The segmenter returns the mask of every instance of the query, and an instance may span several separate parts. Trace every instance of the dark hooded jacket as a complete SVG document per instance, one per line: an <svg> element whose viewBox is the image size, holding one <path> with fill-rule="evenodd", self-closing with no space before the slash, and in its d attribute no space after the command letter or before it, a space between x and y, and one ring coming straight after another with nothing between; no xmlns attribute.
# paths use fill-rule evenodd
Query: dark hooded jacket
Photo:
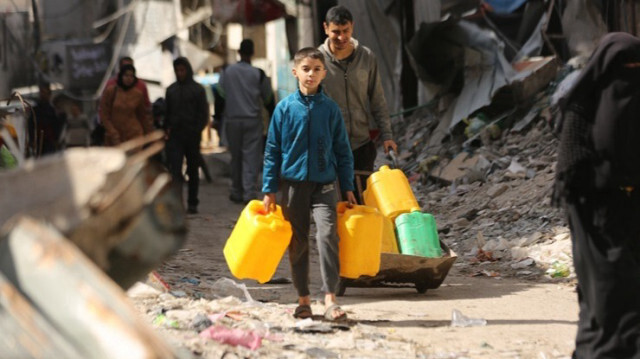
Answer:
<svg viewBox="0 0 640 359"><path fill-rule="evenodd" d="M193 71L188 59L181 57L175 60L173 64L175 70L177 66L181 65L186 67L187 71L187 77L182 81L176 81L167 88L165 97L166 111L164 126L169 131L171 136L189 137L198 136L207 124L209 119L209 106L204 88L193 79Z"/></svg>
<svg viewBox="0 0 640 359"><path fill-rule="evenodd" d="M640 45L640 39L625 33L612 33L605 35L564 102L560 145L558 153L554 198L557 204L562 199L572 202L585 195L607 195L608 191L617 190L621 187L640 187L640 115Z"/></svg>

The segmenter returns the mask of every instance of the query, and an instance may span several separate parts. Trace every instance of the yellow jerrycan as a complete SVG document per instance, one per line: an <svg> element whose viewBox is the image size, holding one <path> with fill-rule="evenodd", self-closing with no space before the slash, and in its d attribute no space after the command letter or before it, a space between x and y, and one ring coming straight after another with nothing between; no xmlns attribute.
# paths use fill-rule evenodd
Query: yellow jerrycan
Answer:
<svg viewBox="0 0 640 359"><path fill-rule="evenodd" d="M381 248L381 252L399 254L399 250L393 222L387 217L383 217L383 230Z"/></svg>
<svg viewBox="0 0 640 359"><path fill-rule="evenodd" d="M398 169L391 169L386 165L382 165L379 170L371 174L367 180L367 188L363 194L365 205L376 207L384 216L389 217L393 222L398 215L421 209L409 184L408 180L402 171Z"/></svg>
<svg viewBox="0 0 640 359"><path fill-rule="evenodd" d="M380 258L383 226L383 217L376 208L360 205L355 205L351 208L347 208L347 202L339 202L337 206L337 230L339 238L339 252L340 276L347 278L356 279L363 275L373 276L378 273L380 266Z"/></svg>
<svg viewBox="0 0 640 359"><path fill-rule="evenodd" d="M245 207L223 249L225 259L232 274L239 279L254 279L261 283L269 281L273 275L290 242L292 235L292 231L290 223L284 219L281 207L276 205L276 211L265 213L263 201L252 200Z"/></svg>

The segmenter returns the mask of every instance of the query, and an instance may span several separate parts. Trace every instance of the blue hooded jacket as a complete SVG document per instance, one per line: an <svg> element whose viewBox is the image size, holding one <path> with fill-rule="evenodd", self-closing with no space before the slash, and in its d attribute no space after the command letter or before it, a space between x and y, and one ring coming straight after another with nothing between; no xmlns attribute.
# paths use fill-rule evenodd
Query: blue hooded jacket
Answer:
<svg viewBox="0 0 640 359"><path fill-rule="evenodd" d="M278 103L270 123L264 157L263 193L277 193L279 179L294 181L307 181L325 184L334 182L337 177L342 191L353 191L354 164L353 157L341 112L337 104L327 96L321 86L315 95L305 96L298 90Z"/></svg>

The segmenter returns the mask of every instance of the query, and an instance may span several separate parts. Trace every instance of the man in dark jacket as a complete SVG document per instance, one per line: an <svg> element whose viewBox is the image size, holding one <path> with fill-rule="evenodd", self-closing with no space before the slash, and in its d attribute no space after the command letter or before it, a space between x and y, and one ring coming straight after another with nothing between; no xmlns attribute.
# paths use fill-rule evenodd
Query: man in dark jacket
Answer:
<svg viewBox="0 0 640 359"><path fill-rule="evenodd" d="M60 136L64 124L64 120L60 115L58 111L51 103L51 96L52 92L49 83L44 83L39 85L39 96L33 109L33 114L28 118L29 136L29 141L32 154L37 157L44 155L51 154L60 150Z"/></svg>
<svg viewBox="0 0 640 359"><path fill-rule="evenodd" d="M182 193L182 185L183 181L182 168L183 161L186 156L187 164L188 188L188 213L192 214L197 213L199 181L200 151L201 134L206 125L209 118L209 107L204 88L193 79L193 71L188 59L181 57L175 60L173 64L177 81L167 88L165 99L166 107L166 115L164 124L168 137L166 148L169 169L175 182L180 186L180 193Z"/></svg>

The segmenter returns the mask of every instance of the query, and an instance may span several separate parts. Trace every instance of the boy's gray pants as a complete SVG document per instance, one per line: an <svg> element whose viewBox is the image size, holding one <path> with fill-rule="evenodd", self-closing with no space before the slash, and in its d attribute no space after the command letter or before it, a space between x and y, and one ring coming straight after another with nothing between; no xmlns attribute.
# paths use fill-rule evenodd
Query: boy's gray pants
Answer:
<svg viewBox="0 0 640 359"><path fill-rule="evenodd" d="M291 266L293 283L300 297L310 295L309 286L309 245L310 213L312 211L317 229L316 238L320 260L320 266L322 282L322 292L327 293L335 293L339 282L339 266L336 205L338 198L335 183L323 184L312 182L301 182L283 181L281 206L285 217L292 225L293 235L289 247L289 258Z"/></svg>
<svg viewBox="0 0 640 359"><path fill-rule="evenodd" d="M227 145L231 154L231 161L230 168L232 183L231 191L232 195L247 201L257 198L258 190L258 175L260 171L262 163L263 147L263 124L261 119L237 118L225 118L224 125L224 129L226 136Z"/></svg>

